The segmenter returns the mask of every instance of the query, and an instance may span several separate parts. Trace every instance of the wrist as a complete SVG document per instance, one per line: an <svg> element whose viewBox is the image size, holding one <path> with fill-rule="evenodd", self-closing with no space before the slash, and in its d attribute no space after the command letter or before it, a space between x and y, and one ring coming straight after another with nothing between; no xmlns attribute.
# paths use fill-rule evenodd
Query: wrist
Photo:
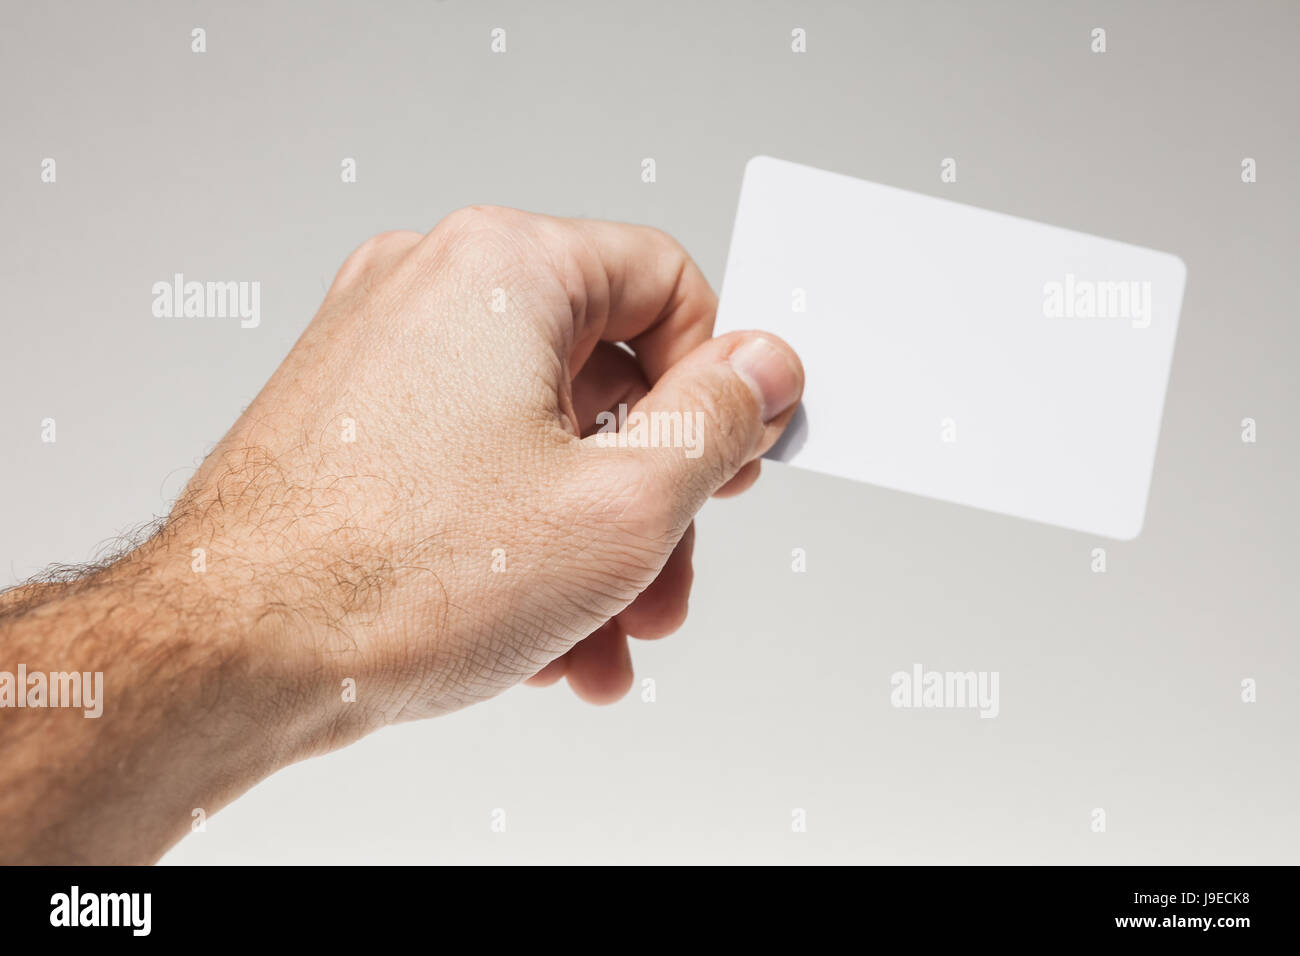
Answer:
<svg viewBox="0 0 1300 956"><path fill-rule="evenodd" d="M367 671L369 656L361 652L370 629L348 612L316 572L308 573L309 554L277 553L260 541L254 547L232 530L182 519L173 521L140 549L140 563L163 591L186 609L176 628L196 641L210 680L226 689L213 707L236 712L248 722L241 731L258 733L266 746L260 757L270 770L339 748L388 723L386 701L376 700L378 676ZM366 693L359 697L358 684L365 685Z"/></svg>
<svg viewBox="0 0 1300 956"><path fill-rule="evenodd" d="M185 673L193 719L211 726L215 736L228 737L236 733L248 739L236 757L269 771L318 753L330 731L331 709L319 692L322 667L303 612L290 599L275 590L275 578L262 564L244 557L238 548L224 546L213 535L200 536L182 523L170 523L130 557L135 568L121 572L150 582L153 593L164 596L171 613L153 614L153 624L166 635L175 668Z"/></svg>

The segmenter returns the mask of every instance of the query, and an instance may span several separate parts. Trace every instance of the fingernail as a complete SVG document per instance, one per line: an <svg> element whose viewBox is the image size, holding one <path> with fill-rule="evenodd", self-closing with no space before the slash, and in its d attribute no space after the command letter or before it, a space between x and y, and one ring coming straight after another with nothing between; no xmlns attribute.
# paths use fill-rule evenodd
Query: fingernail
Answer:
<svg viewBox="0 0 1300 956"><path fill-rule="evenodd" d="M790 407L799 397L801 386L800 375L795 365L783 351L762 337L755 337L736 349L728 358L734 370L749 386L758 400L762 413L762 421L767 423Z"/></svg>

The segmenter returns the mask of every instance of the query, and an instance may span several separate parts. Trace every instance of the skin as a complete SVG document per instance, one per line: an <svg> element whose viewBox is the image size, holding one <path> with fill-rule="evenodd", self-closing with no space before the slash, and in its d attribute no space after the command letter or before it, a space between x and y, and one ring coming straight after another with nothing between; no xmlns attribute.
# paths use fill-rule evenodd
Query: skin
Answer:
<svg viewBox="0 0 1300 956"><path fill-rule="evenodd" d="M367 241L344 262L318 313L269 382L197 471L159 531L109 565L67 580L26 584L0 595L0 669L104 671L104 715L96 720L69 709L0 709L0 860L11 863L147 863L189 831L196 807L209 815L278 768L343 746L390 723L436 716L491 697L521 682L543 685L566 679L578 696L597 704L619 700L633 683L628 637L663 638L684 621L692 576L693 516L710 496L740 493L759 476L758 456L772 446L792 416L804 384L801 363L785 343L761 332L712 337L716 298L696 266L674 240L651 228L545 217L502 208L471 207L450 215L428 234L392 232ZM608 447L594 437L598 414L624 403L636 411L703 413L703 454L690 458L682 448ZM343 701L344 681L355 681L356 702Z"/></svg>

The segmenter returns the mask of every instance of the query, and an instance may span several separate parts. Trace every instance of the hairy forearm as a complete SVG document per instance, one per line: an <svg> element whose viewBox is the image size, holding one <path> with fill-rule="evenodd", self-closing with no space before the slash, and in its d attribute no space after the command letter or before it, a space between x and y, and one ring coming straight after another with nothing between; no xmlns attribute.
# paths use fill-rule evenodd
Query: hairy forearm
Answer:
<svg viewBox="0 0 1300 956"><path fill-rule="evenodd" d="M155 860L202 815L208 815L278 767L313 752L319 715L302 706L302 661L276 653L279 624L222 582L216 584L191 570L188 543L173 527L166 527L138 549L113 564L75 580L25 586L8 592L0 602L0 671L12 675L0 691L5 706L0 711L0 862L146 863ZM78 707L60 699L48 675L76 672L85 683Z"/></svg>

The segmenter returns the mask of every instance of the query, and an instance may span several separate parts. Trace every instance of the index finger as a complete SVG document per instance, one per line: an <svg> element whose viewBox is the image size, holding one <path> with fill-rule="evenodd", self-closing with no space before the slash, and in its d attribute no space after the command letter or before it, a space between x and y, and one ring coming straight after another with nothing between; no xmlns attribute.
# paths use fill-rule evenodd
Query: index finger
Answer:
<svg viewBox="0 0 1300 956"><path fill-rule="evenodd" d="M632 347L650 384L699 344L711 338L718 300L699 268L677 241L657 228L602 221L543 217L548 244L560 258L574 316L574 338L570 357L572 369L581 367L598 341L625 342Z"/></svg>

